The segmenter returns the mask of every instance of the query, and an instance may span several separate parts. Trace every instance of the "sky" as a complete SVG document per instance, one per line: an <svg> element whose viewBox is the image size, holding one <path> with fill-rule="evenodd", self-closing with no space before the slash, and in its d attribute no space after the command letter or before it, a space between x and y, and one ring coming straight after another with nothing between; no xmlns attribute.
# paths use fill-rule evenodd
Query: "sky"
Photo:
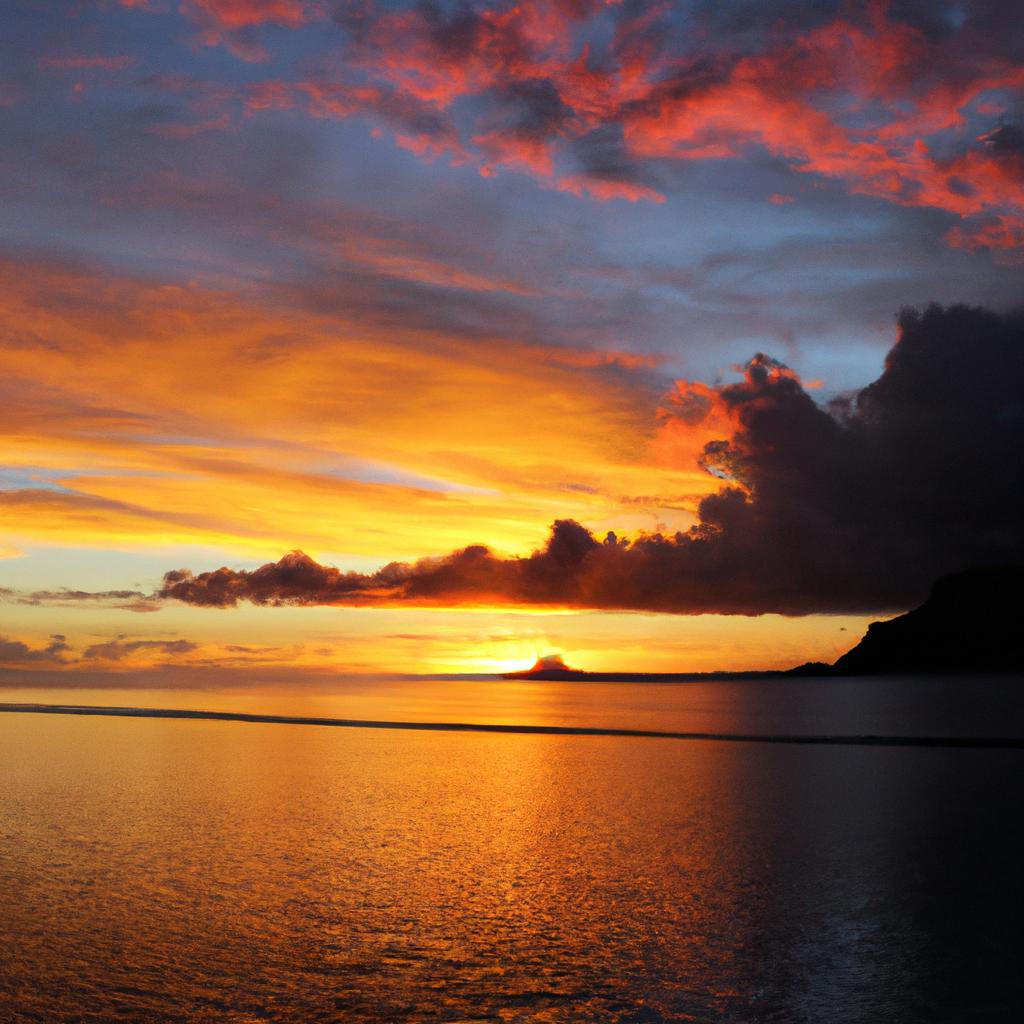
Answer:
<svg viewBox="0 0 1024 1024"><path fill-rule="evenodd" d="M1020 443L1024 442L1024 25L1014 2L716 2L380 3L357 0L6 0L0 18L0 679L123 679L132 673L245 679L260 673L502 672L556 651L579 668L667 671L777 668L841 655L873 620L914 606L942 572L1022 560Z"/></svg>

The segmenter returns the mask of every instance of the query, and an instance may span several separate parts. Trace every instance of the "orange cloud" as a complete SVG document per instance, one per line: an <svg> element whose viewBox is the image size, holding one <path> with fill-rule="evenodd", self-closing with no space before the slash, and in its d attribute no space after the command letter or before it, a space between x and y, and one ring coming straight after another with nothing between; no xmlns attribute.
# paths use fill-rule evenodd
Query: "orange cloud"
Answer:
<svg viewBox="0 0 1024 1024"><path fill-rule="evenodd" d="M205 543L248 554L274 551L300 537L315 552L356 552L369 556L449 550L469 533L507 550L524 550L534 542L538 521L587 510L588 520L619 530L661 520L689 526L696 501L713 486L694 464L705 438L698 429L690 440L691 458L666 469L655 462L655 401L648 357L526 344L513 338L457 337L427 326L375 324L363 312L321 314L195 286L161 285L53 266L11 264L0 285L9 338L0 406L6 465L45 470L47 485L0 494L0 527L12 543L37 539L59 544L142 547L156 543ZM481 275L456 276L401 249L391 256L382 239L365 254L371 265L418 280L438 280L471 290L502 286ZM690 494L690 509L680 508L678 496Z"/></svg>
<svg viewBox="0 0 1024 1024"><path fill-rule="evenodd" d="M634 202L645 200L660 203L665 202L665 196L653 188L627 181L604 180L583 175L570 175L559 180L558 189L581 197L585 195L604 201L619 199Z"/></svg>
<svg viewBox="0 0 1024 1024"><path fill-rule="evenodd" d="M495 167L529 172L539 177L550 177L553 172L553 162L550 142L544 138L521 137L501 131L496 131L475 136L472 141L483 153L486 161L481 168L481 173L485 176L493 175Z"/></svg>
<svg viewBox="0 0 1024 1024"><path fill-rule="evenodd" d="M188 640L126 640L121 638L91 645L84 650L83 657L88 660L121 661L139 652L153 652L165 657L188 654L198 649L198 645Z"/></svg>

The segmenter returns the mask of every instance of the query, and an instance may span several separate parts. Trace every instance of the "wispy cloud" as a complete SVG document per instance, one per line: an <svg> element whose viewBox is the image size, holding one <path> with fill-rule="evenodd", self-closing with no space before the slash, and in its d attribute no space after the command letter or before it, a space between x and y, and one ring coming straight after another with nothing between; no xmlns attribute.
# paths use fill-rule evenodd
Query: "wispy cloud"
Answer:
<svg viewBox="0 0 1024 1024"><path fill-rule="evenodd" d="M121 638L87 646L82 655L85 660L98 660L119 662L140 652L153 653L166 656L189 654L199 649L199 644L183 639L169 640L126 640Z"/></svg>
<svg viewBox="0 0 1024 1024"><path fill-rule="evenodd" d="M108 608L143 613L155 612L161 608L161 603L154 595L135 590L87 591L64 588L53 590L17 590L9 588L0 588L0 601L31 607L73 608L77 607Z"/></svg>
<svg viewBox="0 0 1024 1024"><path fill-rule="evenodd" d="M530 343L496 335L470 339L411 320L399 332L346 303L317 312L198 287L160 285L54 265L36 265L31 273L4 277L11 336L23 340L9 348L0 419L8 438L7 459L13 469L31 466L0 493L0 521L11 538L40 538L59 543L70 531L78 544L212 543L266 554L298 535L321 551L415 552L426 539L438 554L475 531L510 549L526 549L552 511L572 514L584 500L599 519L624 528L638 513L622 496L650 496L652 517L689 520L670 511L690 491L692 509L709 486L694 465L660 466L653 446L657 398L668 383L649 354ZM670 508L657 509L658 491L671 496ZM698 431L688 443L695 456L703 443Z"/></svg>

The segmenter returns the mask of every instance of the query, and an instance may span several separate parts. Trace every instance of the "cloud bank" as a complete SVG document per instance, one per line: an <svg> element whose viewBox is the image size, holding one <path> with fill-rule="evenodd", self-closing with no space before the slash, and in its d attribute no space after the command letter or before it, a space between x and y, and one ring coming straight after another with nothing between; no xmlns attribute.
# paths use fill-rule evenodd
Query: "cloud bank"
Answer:
<svg viewBox="0 0 1024 1024"><path fill-rule="evenodd" d="M229 130L237 118L263 111L299 109L316 118L366 117L391 131L399 145L425 159L475 165L484 176L510 170L532 175L547 187L599 200L664 201L662 164L733 160L760 151L796 172L839 182L849 193L879 197L899 205L940 209L961 218L946 237L951 246L967 249L1017 250L1024 230L1020 153L1005 142L1020 131L1016 119L1024 86L1024 63L1007 41L1016 22L1010 4L983 11L936 3L934 11L881 3L847 4L839 14L828 5L775 4L770 17L733 8L734 23L702 5L574 2L338 4L328 24L325 5L294 0L187 0L180 8L200 29L200 40L256 62L271 55L254 33L259 26L311 31L332 40L344 57L323 62L316 72L251 81L236 89L222 83L193 83L216 97L222 113L178 131Z"/></svg>
<svg viewBox="0 0 1024 1024"><path fill-rule="evenodd" d="M1024 485L1024 314L1001 315L974 308L933 306L924 311L904 310L899 319L899 339L888 355L882 375L871 385L824 408L815 403L795 373L763 354L749 361L742 381L714 389L682 383L664 412L666 430L718 418L733 425L732 437L707 444L701 464L725 485L699 503L698 523L685 533L599 538L572 519L555 522L546 545L528 557L507 559L478 544L416 563L392 563L373 573L342 572L296 551L253 571L168 572L160 596L202 606L231 607L243 601L266 605L526 605L680 613L793 614L892 610L919 602L936 576L968 566L1024 562L1024 532L1020 508Z"/></svg>

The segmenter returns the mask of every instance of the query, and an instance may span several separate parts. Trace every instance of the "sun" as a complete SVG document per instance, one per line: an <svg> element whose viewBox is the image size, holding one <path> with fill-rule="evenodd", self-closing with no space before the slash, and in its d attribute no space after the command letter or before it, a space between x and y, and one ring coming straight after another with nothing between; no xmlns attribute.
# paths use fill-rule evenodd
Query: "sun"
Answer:
<svg viewBox="0 0 1024 1024"><path fill-rule="evenodd" d="M550 645L538 643L532 637L494 645L492 651L476 651L460 659L459 671L491 675L497 675L528 670L541 661L551 658L561 659L561 654L553 651Z"/></svg>

